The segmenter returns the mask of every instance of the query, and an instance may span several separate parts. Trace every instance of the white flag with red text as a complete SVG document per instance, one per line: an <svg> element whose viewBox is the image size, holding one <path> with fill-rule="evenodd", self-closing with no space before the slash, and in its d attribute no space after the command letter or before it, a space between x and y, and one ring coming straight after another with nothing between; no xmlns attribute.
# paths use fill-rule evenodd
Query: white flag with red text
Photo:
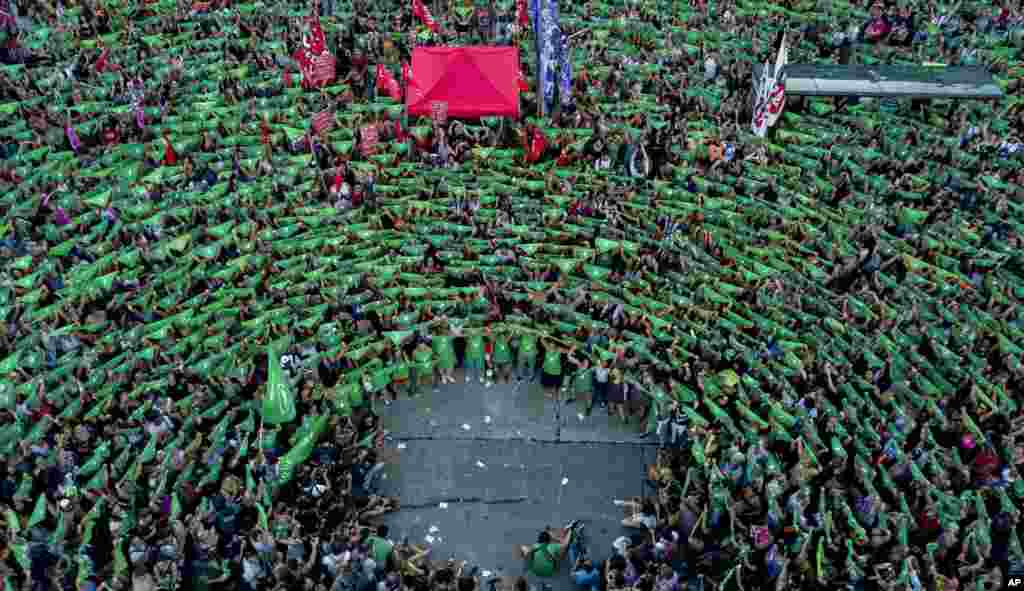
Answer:
<svg viewBox="0 0 1024 591"><path fill-rule="evenodd" d="M787 41L784 34L774 66L767 63L763 67L761 78L755 93L755 106L752 124L752 131L759 137L764 137L768 128L774 125L780 117L785 105L785 88L786 82L785 67L788 61L788 52Z"/></svg>

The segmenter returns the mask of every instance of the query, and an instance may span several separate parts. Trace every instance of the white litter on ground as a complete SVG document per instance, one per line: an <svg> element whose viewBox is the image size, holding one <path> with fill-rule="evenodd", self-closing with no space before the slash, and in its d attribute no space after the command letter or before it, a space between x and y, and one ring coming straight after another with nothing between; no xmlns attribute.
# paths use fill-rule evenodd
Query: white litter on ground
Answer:
<svg viewBox="0 0 1024 591"><path fill-rule="evenodd" d="M468 424L463 424L462 427L463 430L467 431L471 430L471 426Z"/></svg>
<svg viewBox="0 0 1024 591"><path fill-rule="evenodd" d="M579 421L581 422L585 420L585 417L583 413L578 413L577 416Z"/></svg>
<svg viewBox="0 0 1024 591"><path fill-rule="evenodd" d="M439 503L439 508L442 509L447 509L448 507L448 503L444 502L440 502L442 503Z"/></svg>
<svg viewBox="0 0 1024 591"><path fill-rule="evenodd" d="M481 573L484 578L489 577L493 575L493 572L489 570L483 570Z"/></svg>
<svg viewBox="0 0 1024 591"><path fill-rule="evenodd" d="M407 444L403 442L399 442L397 446L398 449L405 449L407 448Z"/></svg>
<svg viewBox="0 0 1024 591"><path fill-rule="evenodd" d="M431 535L440 531L438 527L436 525L432 525L428 530Z"/></svg>
<svg viewBox="0 0 1024 591"><path fill-rule="evenodd" d="M486 466L482 461L478 460L477 459L476 465L480 468L486 468Z"/></svg>
<svg viewBox="0 0 1024 591"><path fill-rule="evenodd" d="M491 415L490 417L489 415L484 417L484 421L486 424L490 424L492 421Z"/></svg>
<svg viewBox="0 0 1024 591"><path fill-rule="evenodd" d="M569 480L568 478L564 477L562 478L561 484L564 486L568 484Z"/></svg>
<svg viewBox="0 0 1024 591"><path fill-rule="evenodd" d="M428 535L423 539L429 544L430 544L434 543L435 539L433 536Z"/></svg>

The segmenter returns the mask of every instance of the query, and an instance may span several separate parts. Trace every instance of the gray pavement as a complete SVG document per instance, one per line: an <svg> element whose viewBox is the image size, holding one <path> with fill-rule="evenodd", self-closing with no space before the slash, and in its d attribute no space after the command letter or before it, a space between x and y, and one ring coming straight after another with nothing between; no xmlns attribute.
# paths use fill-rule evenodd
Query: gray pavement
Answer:
<svg viewBox="0 0 1024 591"><path fill-rule="evenodd" d="M592 416L583 415L583 405L545 399L539 385L517 389L510 385L485 386L460 381L435 393L426 388L421 396L378 407L395 460L386 467L381 493L400 496L403 509L381 518L392 529L392 538L430 545L434 558L465 560L494 575L517 577L525 572L516 552L517 545L534 543L538 532L549 526L559 528L572 519L584 519L592 556L601 560L609 555L614 538L630 532L621 527L622 509L613 504L613 499L645 495L644 466L654 461L656 448L652 439L640 439L637 421L626 427L597 408ZM564 562L559 575L547 581L555 591L575 590Z"/></svg>

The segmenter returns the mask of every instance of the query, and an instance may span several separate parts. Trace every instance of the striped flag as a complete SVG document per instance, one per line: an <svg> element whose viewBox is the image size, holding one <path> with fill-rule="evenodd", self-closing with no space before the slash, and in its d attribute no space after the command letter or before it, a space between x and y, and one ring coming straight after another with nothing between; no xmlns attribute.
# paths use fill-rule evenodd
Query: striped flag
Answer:
<svg viewBox="0 0 1024 591"><path fill-rule="evenodd" d="M316 86L322 86L334 81L336 74L336 58L329 53L324 52L313 60L313 78L312 83Z"/></svg>
<svg viewBox="0 0 1024 591"><path fill-rule="evenodd" d="M314 133L319 134L332 129L335 124L335 120L334 113L327 109L326 109L314 115L312 119L312 125Z"/></svg>

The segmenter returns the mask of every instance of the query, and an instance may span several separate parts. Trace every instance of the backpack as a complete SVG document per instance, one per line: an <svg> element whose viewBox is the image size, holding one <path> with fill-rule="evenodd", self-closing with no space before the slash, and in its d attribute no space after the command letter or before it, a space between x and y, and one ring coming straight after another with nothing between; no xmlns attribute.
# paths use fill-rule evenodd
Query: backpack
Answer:
<svg viewBox="0 0 1024 591"><path fill-rule="evenodd" d="M543 552L552 563L557 564L557 558L551 554L551 553L548 549L546 544L536 544L531 550L530 555L530 559L531 565L536 552Z"/></svg>

